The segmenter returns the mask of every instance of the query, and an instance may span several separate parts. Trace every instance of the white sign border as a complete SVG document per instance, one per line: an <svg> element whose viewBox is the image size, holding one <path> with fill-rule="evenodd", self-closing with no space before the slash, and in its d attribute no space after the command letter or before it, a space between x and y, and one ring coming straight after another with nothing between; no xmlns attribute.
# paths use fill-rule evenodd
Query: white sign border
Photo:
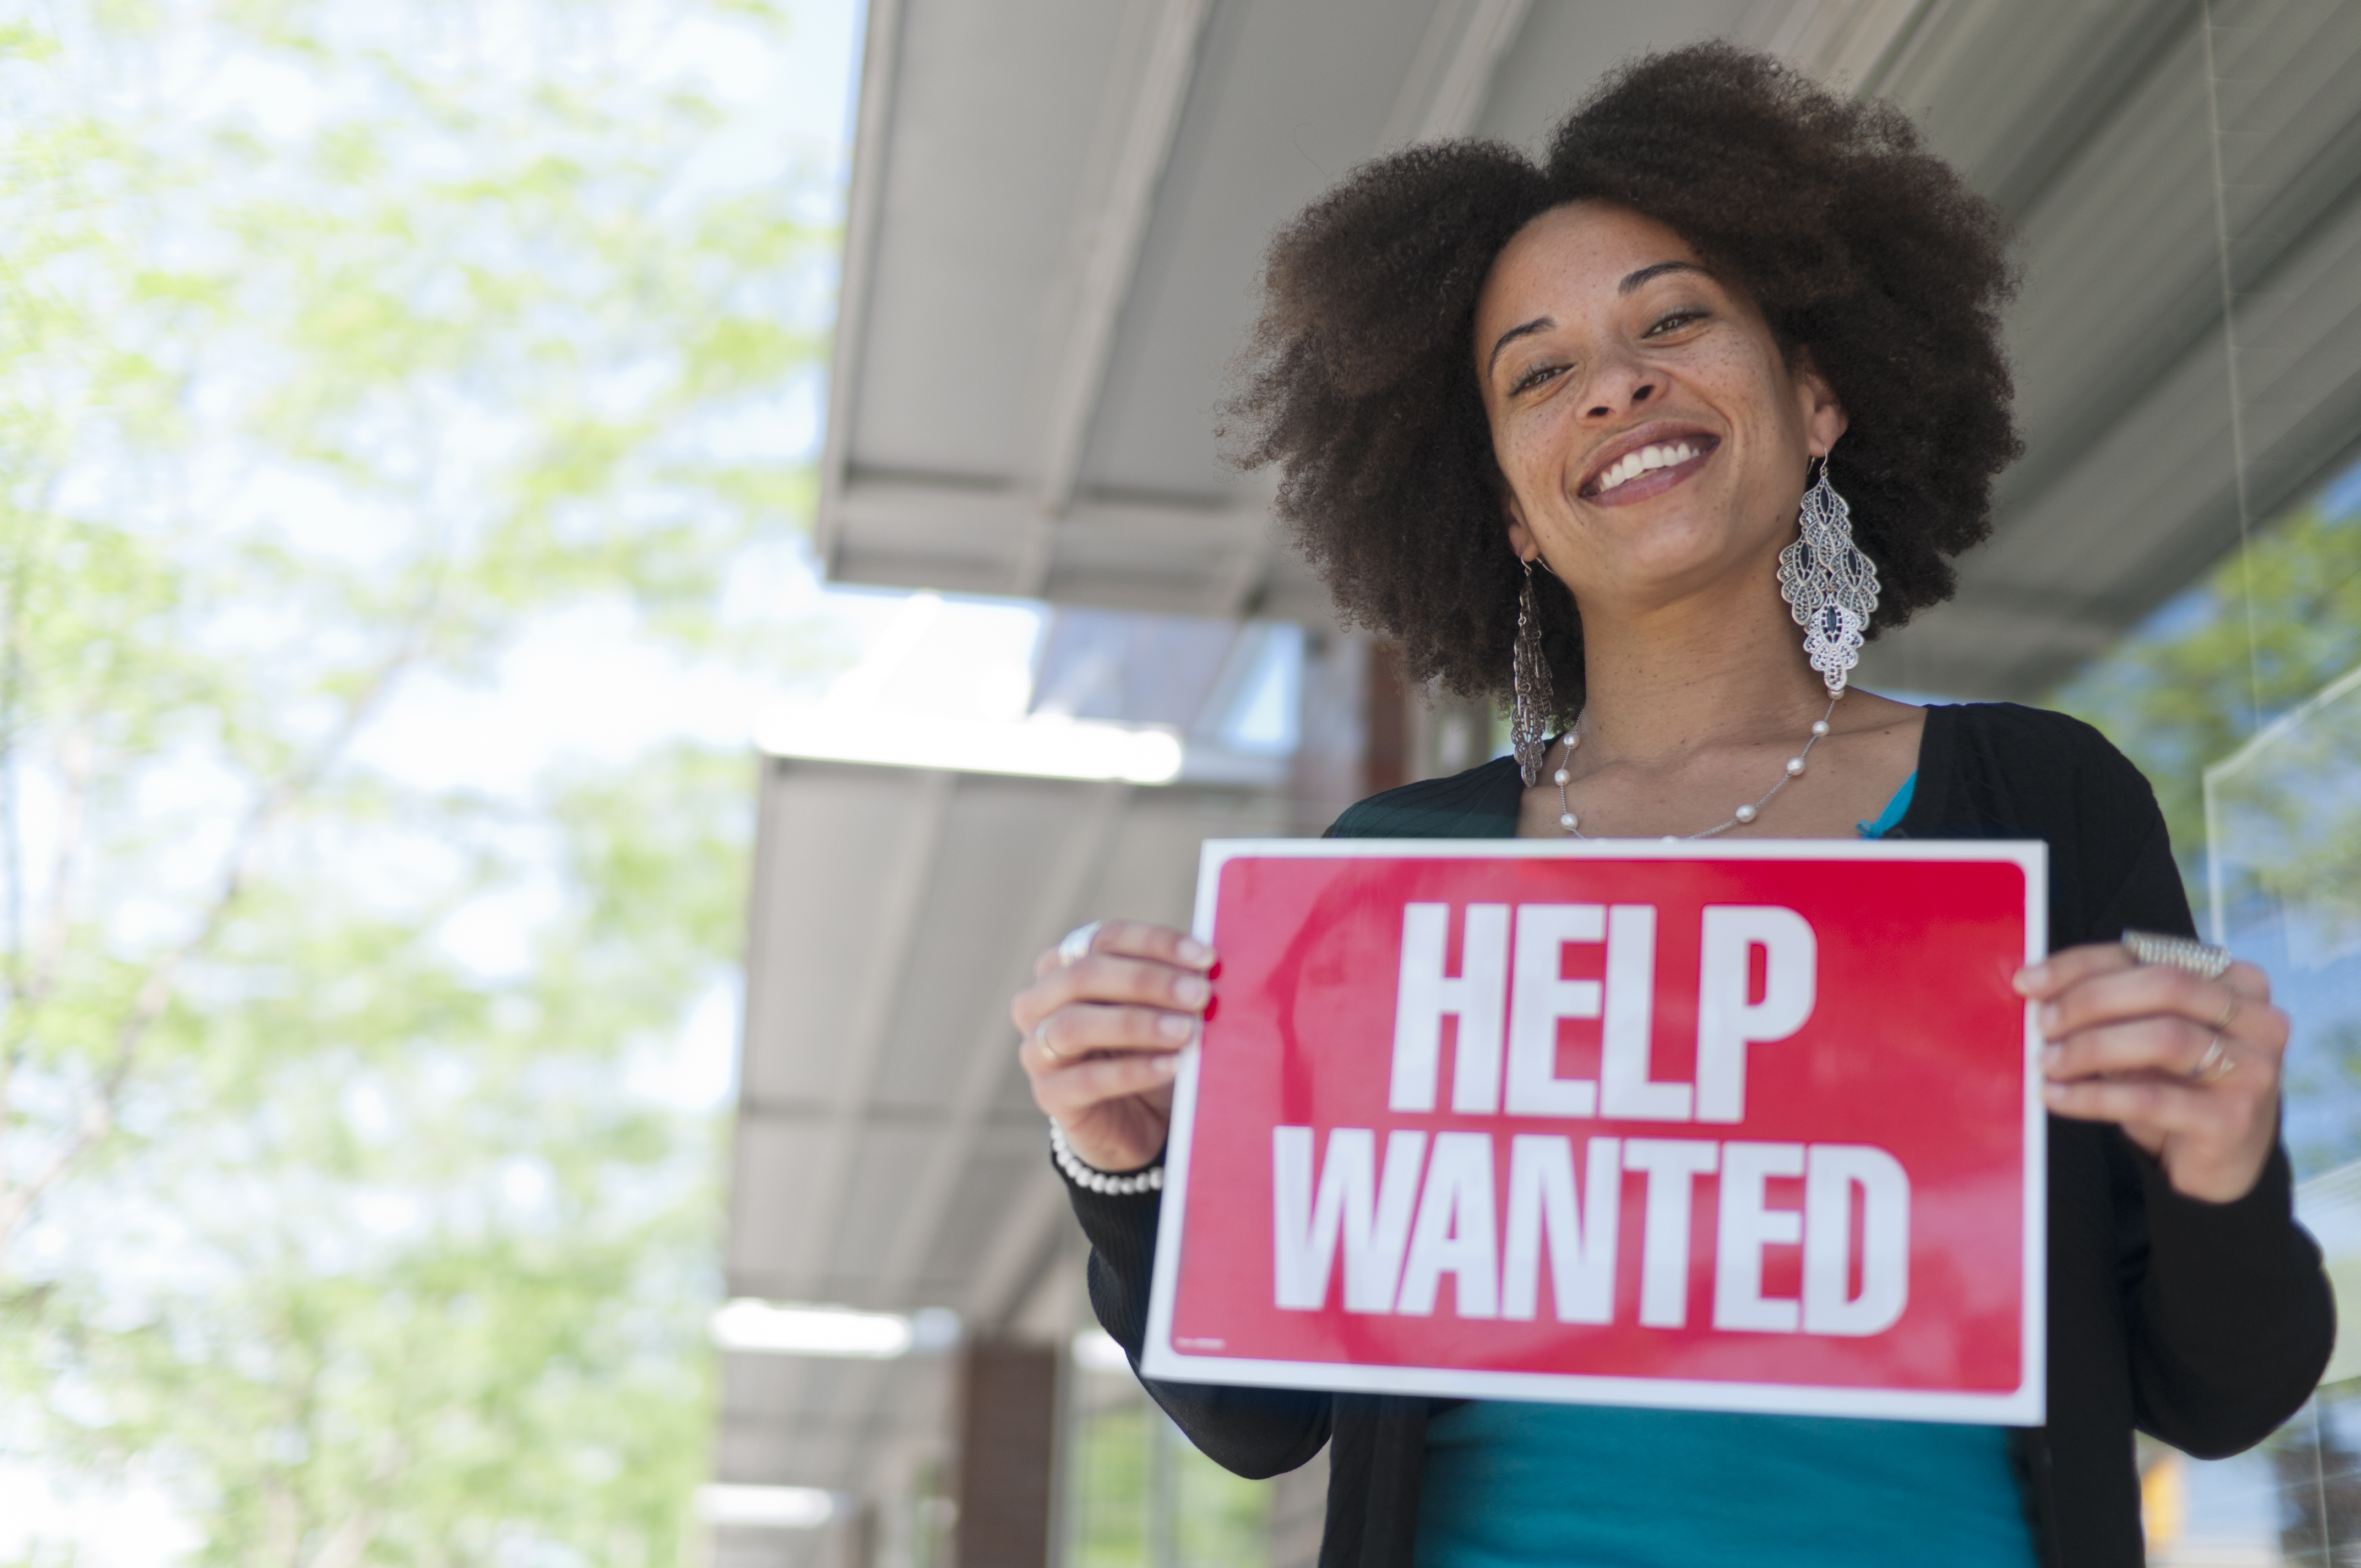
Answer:
<svg viewBox="0 0 2361 1568"><path fill-rule="evenodd" d="M2029 1002L2025 1014L2023 1319L2019 1386L1999 1394L1579 1375L1250 1359L1189 1354L1170 1343L1199 1081L1200 1045L1185 1049L1175 1084L1141 1376L1160 1381L1389 1394L2039 1427L2046 1420L2047 1212L2046 1111L2039 1099L2041 1039ZM1689 860L1805 860L2011 863L2026 872L2026 962L2047 958L2047 845L2039 840L1846 840L1753 839L1730 842L1519 839L1249 839L1203 841L1191 934L1211 944L1221 871L1230 860L1243 858Z"/></svg>

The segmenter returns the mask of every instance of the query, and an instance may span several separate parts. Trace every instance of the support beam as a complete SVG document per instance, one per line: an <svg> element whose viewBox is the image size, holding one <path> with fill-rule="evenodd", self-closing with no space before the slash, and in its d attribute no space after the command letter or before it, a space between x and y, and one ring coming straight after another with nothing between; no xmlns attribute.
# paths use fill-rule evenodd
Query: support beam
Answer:
<svg viewBox="0 0 2361 1568"><path fill-rule="evenodd" d="M1036 487L1012 568L1009 591L1031 597L1045 592L1060 552L1060 522L1071 509L1124 305L1130 295L1161 180L1179 132L1212 0L1133 0L1120 59L1138 64L1115 73L1103 115L1100 144L1113 152L1086 180L1063 273L1071 289L1064 332L1050 361L1038 371Z"/></svg>
<svg viewBox="0 0 2361 1568"><path fill-rule="evenodd" d="M842 530L831 570L841 579L962 592L1002 593L1019 576L1064 601L1161 612L1222 616L1235 614L1251 595L1268 596L1274 578L1296 599L1325 599L1305 573L1276 569L1265 508L1188 501L1078 501L1060 518L1046 519L1029 495L1006 486L863 477L856 471L836 505ZM1290 611L1317 618L1317 605L1290 603Z"/></svg>
<svg viewBox="0 0 2361 1568"><path fill-rule="evenodd" d="M1080 267L1064 348L1051 380L1040 449L1039 506L1044 519L1060 517L1071 502L1123 306L1129 294L1153 211L1156 192L1170 156L1195 69L1210 0L1139 0L1146 29L1144 59L1129 87L1115 158L1099 194L1096 212L1082 225ZM1035 592L1049 570L1046 543L1027 565L1032 580L1017 584L1018 592Z"/></svg>
<svg viewBox="0 0 2361 1568"><path fill-rule="evenodd" d="M906 1299L927 1256L933 1251L957 1189L983 1135L996 1090L1007 1072L1016 1043L1012 1027L1003 1012L990 1013L968 1049L939 1133L932 1140L903 1204L895 1238L880 1275L879 1288L884 1300ZM1005 967L1011 977L1027 974L1034 955L1059 937L1104 859L1106 848L1132 792L1126 785L1106 784L1093 789L1088 806L1068 833L1025 916L1016 924Z"/></svg>
<svg viewBox="0 0 2361 1568"><path fill-rule="evenodd" d="M858 980L857 1002L848 1015L827 1122L812 1134L821 1144L808 1190L796 1196L797 1206L809 1217L785 1270L797 1293L809 1293L824 1275L846 1204L859 1139L895 1003L907 981L910 948L959 781L956 774L933 771L923 776L912 823L884 870L884 892L870 967Z"/></svg>
<svg viewBox="0 0 2361 1568"><path fill-rule="evenodd" d="M824 576L831 576L844 530L839 508L848 460L869 295L873 276L884 172L889 150L904 0L868 0L858 115L849 190L837 321L830 371L830 394L822 452L815 542Z"/></svg>
<svg viewBox="0 0 2361 1568"><path fill-rule="evenodd" d="M937 545L962 542L971 549L1012 560L1041 517L1038 505L1027 495L1005 486L855 472L847 481L837 502L839 515L870 542ZM1105 538L1129 548L1156 548L1172 552L1257 545L1264 540L1267 512L1262 505L1243 506L1181 499L1112 501L1071 499L1053 526L1060 539Z"/></svg>
<svg viewBox="0 0 2361 1568"><path fill-rule="evenodd" d="M1058 1400L1058 1348L985 1339L971 1344L965 1353L961 1401L955 1568L1047 1568L1051 1552L1054 1445Z"/></svg>
<svg viewBox="0 0 2361 1568"><path fill-rule="evenodd" d="M1326 1496L1329 1478L1329 1450L1324 1446L1306 1464L1275 1478L1270 1517L1270 1568L1316 1568L1324 1530Z"/></svg>
<svg viewBox="0 0 2361 1568"><path fill-rule="evenodd" d="M1933 5L1933 0L1792 0L1783 14L1773 13L1760 40L1761 46L1834 88L1862 93L1875 93L1890 63L1899 55Z"/></svg>
<svg viewBox="0 0 2361 1568"><path fill-rule="evenodd" d="M1416 775L1410 721L1414 696L1405 675L1400 652L1390 642L1378 641L1370 646L1366 668L1365 685L1363 776L1359 784L1359 794L1376 794L1411 782Z"/></svg>
<svg viewBox="0 0 2361 1568"><path fill-rule="evenodd" d="M1410 689L1406 695L1404 773L1411 781L1452 776L1488 761L1491 754L1493 716L1490 703L1469 700L1431 684Z"/></svg>
<svg viewBox="0 0 2361 1568"><path fill-rule="evenodd" d="M1013 1198L983 1254L984 1259L965 1307L964 1319L981 1332L993 1332L1005 1324L1021 1303L1053 1255L1059 1231L1073 1223L1065 1190L1044 1152L1038 1171Z"/></svg>
<svg viewBox="0 0 2361 1568"><path fill-rule="evenodd" d="M1281 537L1275 511L1279 477L1268 468L1251 477L1245 487L1247 493L1235 516L1243 535L1248 532L1246 518L1255 519L1248 540L1235 547L1221 604L1222 612L1235 620L1262 614L1265 601L1271 597L1271 577L1281 553Z"/></svg>
<svg viewBox="0 0 2361 1568"><path fill-rule="evenodd" d="M1387 151L1415 143L1467 136L1479 119L1497 65L1521 28L1532 0L1439 0L1418 53L1403 81L1380 140L1380 148Z"/></svg>

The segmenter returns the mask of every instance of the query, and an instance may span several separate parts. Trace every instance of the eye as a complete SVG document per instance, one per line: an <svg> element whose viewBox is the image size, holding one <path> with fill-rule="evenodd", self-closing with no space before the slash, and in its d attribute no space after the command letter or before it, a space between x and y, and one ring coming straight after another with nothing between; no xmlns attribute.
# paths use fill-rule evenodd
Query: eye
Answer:
<svg viewBox="0 0 2361 1568"><path fill-rule="evenodd" d="M1707 319L1708 313L1701 308L1684 307L1675 310L1658 319L1643 335L1653 336L1675 331L1684 326Z"/></svg>
<svg viewBox="0 0 2361 1568"><path fill-rule="evenodd" d="M1520 395L1541 385L1563 373L1565 366L1545 364L1531 367L1513 383L1509 390L1511 397Z"/></svg>

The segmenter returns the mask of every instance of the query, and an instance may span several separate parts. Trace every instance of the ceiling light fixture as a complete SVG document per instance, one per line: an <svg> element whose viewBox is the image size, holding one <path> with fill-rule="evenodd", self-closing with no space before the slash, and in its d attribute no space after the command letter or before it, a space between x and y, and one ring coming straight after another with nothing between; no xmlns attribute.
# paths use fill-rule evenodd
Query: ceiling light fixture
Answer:
<svg viewBox="0 0 2361 1568"><path fill-rule="evenodd" d="M717 1527L796 1530L818 1529L839 1514L836 1495L818 1487L726 1484L699 1486L695 1497L694 1512L703 1522Z"/></svg>
<svg viewBox="0 0 2361 1568"><path fill-rule="evenodd" d="M738 1298L726 1302L710 1319L710 1335L715 1345L729 1351L860 1359L895 1359L911 1353L942 1350L956 1343L960 1331L957 1314L937 1307L908 1314L869 1311L833 1306L775 1302L752 1298Z"/></svg>
<svg viewBox="0 0 2361 1568"><path fill-rule="evenodd" d="M987 773L1160 784L1178 779L1185 763L1182 740L1170 728L1041 716L1015 720L854 711L808 705L781 705L763 717L755 729L755 744L766 753L807 759Z"/></svg>

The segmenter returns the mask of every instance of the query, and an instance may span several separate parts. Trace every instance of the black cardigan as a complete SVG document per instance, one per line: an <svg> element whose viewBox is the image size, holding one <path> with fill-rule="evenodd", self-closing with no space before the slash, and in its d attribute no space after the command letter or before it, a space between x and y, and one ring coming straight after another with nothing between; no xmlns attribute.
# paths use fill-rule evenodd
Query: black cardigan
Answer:
<svg viewBox="0 0 2361 1568"><path fill-rule="evenodd" d="M2133 1434L2136 1426L2200 1458L2227 1455L2257 1443L2303 1403L2324 1366L2334 1340L2334 1306L2316 1246L2292 1219L2290 1167L2280 1147L2249 1196L2219 1206L2176 1193L2159 1167L2111 1124L2049 1119L2048 1426L2013 1431L2013 1449L2037 1551L2046 1568L2138 1568L2144 1560ZM2127 927L2194 934L2187 902L2153 794L2136 768L2095 730L2070 718L2007 704L1929 707L1914 799L1893 838L2040 838L2049 846L2052 948L2113 938ZM1334 1443L1322 1568L1410 1568L1428 1416L1448 1400L1149 1382L1147 1389L1204 1453L1240 1475L1263 1477L1293 1469ZM1503 758L1455 776L1389 791L1349 808L1330 837L1483 839L1513 836L1522 789L1512 761ZM1155 1195L1111 1197L1069 1186L1072 1205L1093 1247L1088 1279L1097 1317L1137 1363L1142 1348L1159 1210Z"/></svg>

